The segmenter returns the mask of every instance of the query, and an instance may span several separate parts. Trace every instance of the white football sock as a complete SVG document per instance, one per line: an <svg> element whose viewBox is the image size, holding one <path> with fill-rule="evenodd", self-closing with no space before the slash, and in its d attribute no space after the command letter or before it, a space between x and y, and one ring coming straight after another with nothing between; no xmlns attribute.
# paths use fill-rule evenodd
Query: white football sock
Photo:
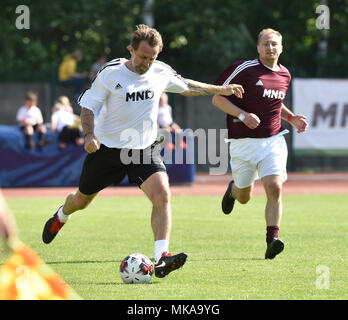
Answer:
<svg viewBox="0 0 348 320"><path fill-rule="evenodd" d="M61 206L58 211L58 217L60 222L64 223L70 218L71 214L69 215L65 215L63 212L63 206Z"/></svg>
<svg viewBox="0 0 348 320"><path fill-rule="evenodd" d="M161 257L163 252L169 252L169 241L167 240L159 240L155 241L155 258L156 264Z"/></svg>

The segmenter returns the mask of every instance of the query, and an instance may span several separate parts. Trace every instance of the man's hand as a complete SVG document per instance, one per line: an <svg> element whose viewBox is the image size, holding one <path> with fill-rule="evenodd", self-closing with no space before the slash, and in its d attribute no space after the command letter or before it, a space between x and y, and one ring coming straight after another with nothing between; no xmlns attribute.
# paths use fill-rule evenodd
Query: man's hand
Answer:
<svg viewBox="0 0 348 320"><path fill-rule="evenodd" d="M100 149L100 143L96 137L95 137L93 133L90 133L85 136L85 138L84 149L89 153L93 153Z"/></svg>
<svg viewBox="0 0 348 320"><path fill-rule="evenodd" d="M289 122L297 131L297 133L300 133L306 131L308 127L308 122L304 119L306 119L306 117L302 115L293 115L290 120Z"/></svg>
<svg viewBox="0 0 348 320"><path fill-rule="evenodd" d="M229 96L230 95L234 95L238 97L238 98L242 98L244 93L245 92L243 87L241 85L235 84L228 84L230 85L223 86L221 90L222 90L221 95Z"/></svg>
<svg viewBox="0 0 348 320"><path fill-rule="evenodd" d="M259 126L260 122L260 120L258 116L252 113L244 113L245 116L245 120L244 118L243 122L248 128L253 129L257 128Z"/></svg>

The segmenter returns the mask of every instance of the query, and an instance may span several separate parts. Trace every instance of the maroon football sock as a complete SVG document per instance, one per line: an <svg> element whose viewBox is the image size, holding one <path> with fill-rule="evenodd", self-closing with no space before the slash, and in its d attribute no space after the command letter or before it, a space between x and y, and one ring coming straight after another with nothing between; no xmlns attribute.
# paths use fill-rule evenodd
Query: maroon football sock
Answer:
<svg viewBox="0 0 348 320"><path fill-rule="evenodd" d="M267 244L268 244L273 241L274 238L278 238L279 227L277 226L267 226L266 240Z"/></svg>

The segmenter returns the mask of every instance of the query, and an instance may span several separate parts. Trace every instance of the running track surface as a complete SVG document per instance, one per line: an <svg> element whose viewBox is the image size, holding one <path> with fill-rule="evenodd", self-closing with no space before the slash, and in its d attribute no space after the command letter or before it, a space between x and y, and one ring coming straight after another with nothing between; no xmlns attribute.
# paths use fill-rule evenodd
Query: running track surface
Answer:
<svg viewBox="0 0 348 320"><path fill-rule="evenodd" d="M288 173L288 179L283 186L283 194L348 194L348 172L336 172L334 173ZM198 196L222 196L225 192L227 185L231 178L231 175L214 176L205 174L197 174L194 184L188 185L171 185L171 192L173 196L187 195ZM76 191L77 187L52 187L50 188L2 188L3 194L6 198L14 197L65 197L70 193ZM99 196L130 196L143 195L143 192L137 187L128 187L109 187L101 191ZM253 194L264 194L264 190L260 181L256 181Z"/></svg>

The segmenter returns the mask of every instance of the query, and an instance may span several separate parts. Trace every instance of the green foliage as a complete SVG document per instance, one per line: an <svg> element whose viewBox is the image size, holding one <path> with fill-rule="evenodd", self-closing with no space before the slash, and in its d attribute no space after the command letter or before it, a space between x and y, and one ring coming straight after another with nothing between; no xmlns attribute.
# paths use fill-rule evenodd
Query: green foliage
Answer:
<svg viewBox="0 0 348 320"><path fill-rule="evenodd" d="M84 54L84 58L78 68L82 70L88 70L100 53L106 53L111 58L126 55L126 47L129 42L128 35L140 21L141 6L142 1L136 0L112 1L114 0L94 1L77 0L68 2L63 0L48 1L44 0L36 0L35 2L29 1L21 1L20 3L28 6L30 10L30 30L18 30L14 24L19 14L15 13L16 7L20 4L12 1L2 4L3 9L0 13L0 30L5 31L0 33L0 41L4 46L1 51L0 60L0 77L1 81L18 80L48 80L52 71L56 70L64 55L72 51L76 48L80 48Z"/></svg>
<svg viewBox="0 0 348 320"><path fill-rule="evenodd" d="M330 11L330 29L328 33L328 56L324 59L318 58L318 46L322 32L316 28L316 20L318 16L315 10L320 3L314 0L304 1L297 0L292 2L270 0L230 1L217 0L213 1L205 0L192 0L186 1L162 0L156 2L155 12L156 22L165 38L167 43L175 43L179 37L183 37L187 40L183 46L165 48L163 55L167 61L177 67L178 72L191 75L206 80L214 80L221 70L236 60L241 59L252 59L257 57L256 44L258 33L264 28L271 27L281 32L283 36L284 51L281 57L280 62L289 68L293 76L304 77L345 77L348 73L347 47L348 37L346 30L348 23L347 18L348 0L327 0Z"/></svg>
<svg viewBox="0 0 348 320"><path fill-rule="evenodd" d="M303 77L346 77L348 73L348 33L346 32L348 23L348 0L328 0L327 4L330 10L330 28L327 32L328 50L327 58L323 58L318 55L318 48L323 32L316 28L316 8L321 2L317 0L302 1L298 0L289 2L272 0L252 0L248 1L236 0L156 0L153 10L155 26L161 33L164 39L164 49L159 58L170 64L182 75L204 81L213 81L222 70L236 60L257 58L256 43L257 34L265 27L271 27L280 31L283 35L284 52L280 59L281 63L288 67L294 76ZM78 67L82 70L88 70L101 51L106 53L109 59L128 55L126 48L129 42L129 37L136 24L142 23L142 10L145 0L77 0L68 2L63 0L46 1L48 0L23 1L3 0L0 13L0 81L49 81L51 72L55 70L65 54L78 47L84 52L84 59ZM28 6L30 10L30 30L18 30L14 24L18 16L15 11L19 4Z"/></svg>
<svg viewBox="0 0 348 320"><path fill-rule="evenodd" d="M242 1L238 1L228 2L219 0L213 2L208 0L198 1L183 1L167 0L156 2L155 12L156 22L163 36L166 46L160 58L166 61L174 67L184 76L188 76L199 80L214 81L218 74L235 60L255 58L255 46L254 35L251 35L240 16L238 16L238 7L242 7ZM177 43L181 37L187 40L180 45L172 45ZM229 21L234 21L232 25Z"/></svg>

